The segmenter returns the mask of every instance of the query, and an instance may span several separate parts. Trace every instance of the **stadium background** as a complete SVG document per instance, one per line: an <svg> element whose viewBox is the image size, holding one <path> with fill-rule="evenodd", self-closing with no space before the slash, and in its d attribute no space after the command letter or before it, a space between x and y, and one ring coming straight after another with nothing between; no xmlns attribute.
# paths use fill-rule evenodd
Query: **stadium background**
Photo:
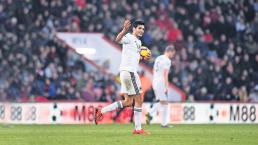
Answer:
<svg viewBox="0 0 258 145"><path fill-rule="evenodd" d="M205 118L206 120L198 123L214 123L214 116L220 117L226 114L227 121L221 123L256 123L258 94L258 0L188 0L184 1L174 0L126 0L120 1L102 0L39 0L35 1L29 0L1 0L0 7L0 75L0 114L1 122L8 123L45 123L38 120L47 118L47 123L62 123L57 120L68 114L72 119L70 123L92 123L90 110L95 106L112 102L121 98L119 84L116 74L109 73L110 59L98 65L97 60L91 60L80 55L57 37L58 32L94 34L103 33L106 39L112 43L125 18L134 18L144 20L146 24L146 31L142 39L143 44L151 49L153 58L150 62L141 62L146 68L151 69L155 58L162 53L166 45L174 44L178 51L173 63L169 78L170 82L184 93L186 97L181 99L181 103L171 104L172 111L171 119L178 123L178 119L186 123L196 123L190 117ZM152 102L154 98L150 85L151 79L145 76L146 71L142 71L141 76L145 93L144 98L145 102ZM110 113L107 123L118 122L129 122L132 118L123 119L131 115L131 109L121 110L122 114ZM199 102L204 102L206 112L195 111L203 105ZM45 117L41 111L49 107ZM145 103L145 112L151 104ZM33 121L33 112L37 114ZM80 121L76 122L77 116ZM228 108L220 107L224 105ZM81 118L86 117L86 121ZM64 110L70 107L68 111Z"/></svg>

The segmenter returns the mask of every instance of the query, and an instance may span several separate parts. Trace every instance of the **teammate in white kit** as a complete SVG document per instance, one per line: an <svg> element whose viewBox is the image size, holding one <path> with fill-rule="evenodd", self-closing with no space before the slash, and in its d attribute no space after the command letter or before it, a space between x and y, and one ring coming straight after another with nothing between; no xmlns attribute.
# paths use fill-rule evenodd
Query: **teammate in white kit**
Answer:
<svg viewBox="0 0 258 145"><path fill-rule="evenodd" d="M155 94L156 100L160 103L154 103L148 114L146 114L146 123L149 124L153 117L155 113L157 113L158 108L160 108L161 116L162 116L161 121L161 126L164 127L170 127L169 124L169 116L168 97L168 88L169 84L168 80L168 76L171 65L171 60L174 56L176 51L173 45L170 45L166 47L166 48L163 55L158 56L155 60L154 66L153 69L153 81L152 86Z"/></svg>
<svg viewBox="0 0 258 145"><path fill-rule="evenodd" d="M123 30L118 34L116 38L116 42L121 43L123 48L122 53L122 58L119 71L120 71L121 89L121 93L123 93L125 99L120 101L115 102L101 109L101 110L97 108L95 111L94 120L97 125L104 113L115 110L118 108L120 108L132 106L133 100L135 100L134 114L134 118L135 128L133 131L133 134L149 134L149 132L144 131L141 126L142 106L142 100L140 95L141 91L141 85L139 77L137 73L137 69L139 64L140 59L140 55L141 41L138 39L143 36L144 30L144 22L140 21L138 21L132 22L133 28L133 32L131 33L127 33L131 25L131 21L130 20L126 20L123 26ZM149 60L150 56L146 58Z"/></svg>

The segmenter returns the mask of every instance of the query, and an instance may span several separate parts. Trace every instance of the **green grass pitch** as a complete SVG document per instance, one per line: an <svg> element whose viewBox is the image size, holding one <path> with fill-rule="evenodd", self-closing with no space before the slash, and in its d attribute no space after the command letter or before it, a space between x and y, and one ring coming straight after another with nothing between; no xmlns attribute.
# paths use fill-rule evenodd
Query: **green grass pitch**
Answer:
<svg viewBox="0 0 258 145"><path fill-rule="evenodd" d="M152 133L151 135L132 135L131 133L133 126L132 124L114 124L110 125L97 125L99 126L91 125L0 125L0 145L258 145L258 125L176 125L172 128L162 128L158 125L143 126L144 128Z"/></svg>

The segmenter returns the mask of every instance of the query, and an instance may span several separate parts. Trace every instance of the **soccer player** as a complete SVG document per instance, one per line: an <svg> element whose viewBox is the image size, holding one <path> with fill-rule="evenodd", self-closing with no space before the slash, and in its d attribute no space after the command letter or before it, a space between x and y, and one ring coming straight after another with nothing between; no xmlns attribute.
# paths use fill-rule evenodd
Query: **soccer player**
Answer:
<svg viewBox="0 0 258 145"><path fill-rule="evenodd" d="M146 114L146 123L149 125L155 113L157 113L158 108L160 108L161 116L162 116L161 121L161 127L172 127L170 126L169 125L169 116L168 97L168 87L169 83L168 80L168 76L171 65L171 60L174 56L176 51L173 45L170 45L166 47L163 55L158 56L155 60L153 70L153 81L152 85L156 99L157 102L153 104L153 105L148 114Z"/></svg>
<svg viewBox="0 0 258 145"><path fill-rule="evenodd" d="M125 20L122 31L118 33L115 42L122 44L122 57L119 72L120 70L121 89L121 93L124 94L124 100L118 101L111 104L102 108L101 110L96 107L95 111L94 120L97 125L101 117L107 112L115 110L118 108L120 108L132 106L133 100L135 101L134 112L134 121L135 127L132 134L150 134L141 127L142 106L142 101L140 93L141 93L141 86L139 77L137 73L137 69L139 64L140 59L140 55L141 41L138 39L143 36L144 30L145 29L143 21L138 21L132 22L129 20ZM133 27L133 33L127 33L132 23ZM150 59L149 55L146 59Z"/></svg>

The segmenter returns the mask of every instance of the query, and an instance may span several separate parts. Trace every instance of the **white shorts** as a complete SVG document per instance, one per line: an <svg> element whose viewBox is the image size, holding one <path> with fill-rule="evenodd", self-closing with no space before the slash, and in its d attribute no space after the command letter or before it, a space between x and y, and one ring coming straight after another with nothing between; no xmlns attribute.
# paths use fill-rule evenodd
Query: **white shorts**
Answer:
<svg viewBox="0 0 258 145"><path fill-rule="evenodd" d="M166 93L165 92L166 88L164 82L153 82L152 86L153 88L156 99L157 100L164 101L168 101L168 97Z"/></svg>
<svg viewBox="0 0 258 145"><path fill-rule="evenodd" d="M122 71L120 72L121 88L121 93L129 95L138 95L142 92L141 88L141 84L140 79L137 73L135 72Z"/></svg>

